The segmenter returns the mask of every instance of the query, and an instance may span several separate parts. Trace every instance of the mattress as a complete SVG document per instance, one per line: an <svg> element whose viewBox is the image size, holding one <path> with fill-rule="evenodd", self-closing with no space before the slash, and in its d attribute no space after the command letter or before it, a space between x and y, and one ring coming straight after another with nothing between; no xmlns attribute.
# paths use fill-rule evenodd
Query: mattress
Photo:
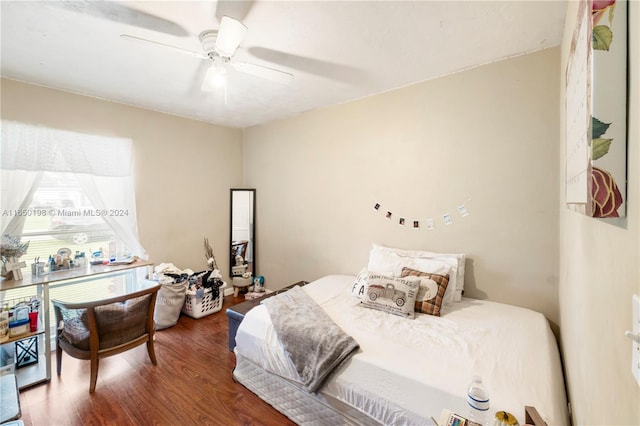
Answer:
<svg viewBox="0 0 640 426"><path fill-rule="evenodd" d="M327 425L338 426L380 426L380 424L365 413L327 395L310 393L301 386L277 375L268 372L256 364L242 356L238 356L234 376L236 380L254 392L254 393L298 424L308 426L323 426Z"/></svg>
<svg viewBox="0 0 640 426"><path fill-rule="evenodd" d="M431 417L437 418L444 408L466 415L466 388L474 375L480 375L490 394L491 412L504 410L514 414L524 425L524 405L534 405L549 425L568 424L564 383L556 341L544 316L528 309L493 302L464 298L460 302L444 308L440 317L419 314L412 320L363 307L350 293L355 277L346 275L331 275L302 287L328 314L332 319L359 343L360 349L329 378L317 396L309 396L324 401L335 401L334 409L341 410L346 406L353 412L359 412L382 424L432 424ZM238 330L235 350L238 357L295 387L299 386L300 378L277 337L266 308L261 305L248 312Z"/></svg>

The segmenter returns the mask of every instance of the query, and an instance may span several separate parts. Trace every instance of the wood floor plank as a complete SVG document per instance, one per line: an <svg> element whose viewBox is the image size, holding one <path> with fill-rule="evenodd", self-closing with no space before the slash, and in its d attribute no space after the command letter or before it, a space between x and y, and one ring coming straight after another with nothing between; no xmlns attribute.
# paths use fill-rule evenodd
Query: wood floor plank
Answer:
<svg viewBox="0 0 640 426"><path fill-rule="evenodd" d="M243 297L226 296L222 311L197 319L181 316L177 325L157 332L155 346L158 365L153 367L144 345L121 354L101 360L95 394L89 394L89 362L75 359L63 354L62 374L58 377L55 372L55 354L52 354L53 376L50 382L22 390L20 396L23 422L27 426L106 425L238 425L287 426L295 424L241 385L233 381L232 372L235 362L235 355L228 351L228 338L226 308L243 301Z"/></svg>

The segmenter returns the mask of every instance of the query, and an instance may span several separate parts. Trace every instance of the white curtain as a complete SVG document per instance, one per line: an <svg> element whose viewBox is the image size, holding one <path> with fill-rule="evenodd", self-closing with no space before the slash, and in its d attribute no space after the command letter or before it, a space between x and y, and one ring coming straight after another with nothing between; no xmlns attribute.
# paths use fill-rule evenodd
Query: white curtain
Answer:
<svg viewBox="0 0 640 426"><path fill-rule="evenodd" d="M128 247L131 254L146 258L145 252L138 239L138 232L135 206L132 202L135 198L133 180L131 176L115 177L108 177L85 174L79 174L75 176L83 190L95 209L105 213L104 218L119 239Z"/></svg>
<svg viewBox="0 0 640 426"><path fill-rule="evenodd" d="M1 216L1 222L2 235L8 234L13 235L21 233L25 222L26 216L17 214L17 211L25 209L30 205L33 195L41 179L42 175L42 171L8 170L1 170L0 186L2 215Z"/></svg>
<svg viewBox="0 0 640 426"><path fill-rule="evenodd" d="M132 255L148 258L138 238L136 209L132 168L131 140L78 133L2 120L1 160L2 178L2 209L16 209L28 206L31 201L31 197L43 171L72 173L95 208L103 212L106 223L110 225L117 237L128 247ZM10 231L14 234L22 232L22 225L15 221L6 223L3 216L2 224L3 234Z"/></svg>

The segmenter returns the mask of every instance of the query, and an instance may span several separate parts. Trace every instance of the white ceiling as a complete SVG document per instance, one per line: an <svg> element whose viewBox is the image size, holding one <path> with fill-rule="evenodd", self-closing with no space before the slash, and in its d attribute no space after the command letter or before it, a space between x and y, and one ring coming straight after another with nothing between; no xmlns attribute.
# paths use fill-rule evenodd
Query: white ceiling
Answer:
<svg viewBox="0 0 640 426"><path fill-rule="evenodd" d="M242 128L288 117L307 111L372 95L483 64L558 45L562 36L566 6L564 1L293 1L102 1L1 1L1 73L4 77L87 95L226 126ZM147 43L134 42L119 36L127 34L202 53L198 36L202 30L219 28L219 17L225 14L241 20L249 29L234 58L292 73L296 77L286 85L234 71L229 74L225 104L223 91L203 92L199 87L210 62L174 50Z"/></svg>

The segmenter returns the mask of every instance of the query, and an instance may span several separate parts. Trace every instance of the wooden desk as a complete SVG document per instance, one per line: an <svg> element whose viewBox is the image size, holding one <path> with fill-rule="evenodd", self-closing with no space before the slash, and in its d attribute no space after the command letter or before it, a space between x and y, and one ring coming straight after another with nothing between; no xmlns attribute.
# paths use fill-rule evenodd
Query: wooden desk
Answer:
<svg viewBox="0 0 640 426"><path fill-rule="evenodd" d="M35 276L25 273L22 280L11 280L1 279L0 284L0 292L31 287L35 288L41 301L41 312L38 331L26 333L13 337L2 343L4 345L35 336L43 340L39 346L41 354L40 361L33 368L29 367L22 368L16 372L18 383L20 389L39 383L51 380L51 342L50 305L49 292L50 288L54 288L85 283L103 278L123 275L127 276L127 291L134 291L136 286L135 269L145 267L151 271L154 262L139 260L130 264L120 265L90 265L84 268L56 271L47 275ZM91 301L91 295L87 295L88 296Z"/></svg>
<svg viewBox="0 0 640 426"><path fill-rule="evenodd" d="M30 274L24 274L23 280L7 280L3 278L0 282L0 291L4 291L12 289L44 284L51 285L55 283L87 278L96 279L100 278L100 275L116 273L145 266L149 267L153 267L153 262L142 260L138 260L130 264L118 265L90 265L84 268L76 268L52 272L46 275L35 276Z"/></svg>

